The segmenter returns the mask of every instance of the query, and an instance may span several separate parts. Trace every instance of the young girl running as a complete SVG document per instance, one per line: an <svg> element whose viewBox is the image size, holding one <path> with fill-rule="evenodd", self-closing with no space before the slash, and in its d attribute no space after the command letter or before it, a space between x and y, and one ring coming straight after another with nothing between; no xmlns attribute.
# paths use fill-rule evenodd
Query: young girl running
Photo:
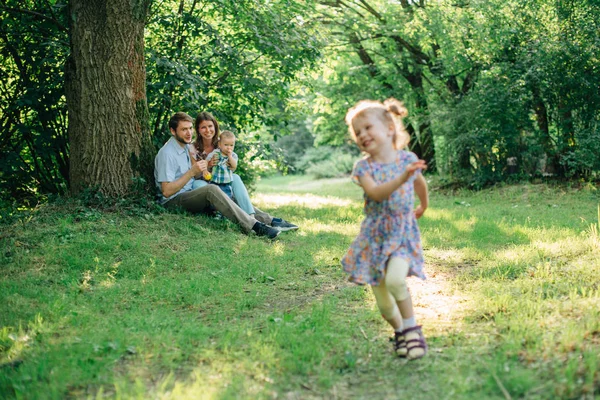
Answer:
<svg viewBox="0 0 600 400"><path fill-rule="evenodd" d="M418 159L414 153L402 149L407 145L409 138L401 119L407 115L407 111L399 101L391 98L384 102L362 101L348 111L346 120L351 136L361 150L369 155L356 163L352 175L352 180L363 188L365 201L364 211L366 215L358 235L341 261L343 268L350 275L349 279L355 283L371 285L379 309L383 317L394 329L394 350L397 355L412 360L420 358L426 354L427 346L421 328L416 322L411 298L406 283L407 276L418 276L424 280L422 248L419 230L416 219L422 216L428 205L427 183L419 171L426 168L425 162ZM414 210L414 192L420 199L420 205Z"/></svg>

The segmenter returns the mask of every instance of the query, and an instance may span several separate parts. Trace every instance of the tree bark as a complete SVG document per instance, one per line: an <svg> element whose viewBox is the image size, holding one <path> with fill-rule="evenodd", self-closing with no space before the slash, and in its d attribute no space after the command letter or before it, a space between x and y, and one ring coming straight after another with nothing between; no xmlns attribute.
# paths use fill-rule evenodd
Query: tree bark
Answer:
<svg viewBox="0 0 600 400"><path fill-rule="evenodd" d="M151 155L146 94L146 76L144 58L144 25L151 0L71 0L69 4L71 53L66 68L66 92L69 121L68 132L70 147L70 180L72 193L76 194L87 188L97 189L103 194L116 197L126 194L130 188L134 177L141 175L148 178L148 167Z"/></svg>
<svg viewBox="0 0 600 400"><path fill-rule="evenodd" d="M539 87L535 84L532 86L533 102L533 107L535 112L537 125L540 132L539 138L547 158L546 167L546 172L551 172L558 171L560 165L557 150L550 134L549 125L549 118L547 108L541 94Z"/></svg>
<svg viewBox="0 0 600 400"><path fill-rule="evenodd" d="M420 154L415 152L419 157L427 162L429 171L433 172L437 171L435 156L435 148L431 124L429 117L429 108L423 85L423 76L421 68L417 68L411 73L406 70L404 76L411 86L415 95L415 109L419 114L417 117L419 121L417 138L419 143L418 149L420 150Z"/></svg>

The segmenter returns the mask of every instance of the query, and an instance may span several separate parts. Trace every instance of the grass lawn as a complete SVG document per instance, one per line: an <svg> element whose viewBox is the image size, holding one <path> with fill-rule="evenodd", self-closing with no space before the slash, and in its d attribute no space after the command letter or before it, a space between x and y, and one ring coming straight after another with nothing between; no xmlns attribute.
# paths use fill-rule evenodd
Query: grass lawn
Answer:
<svg viewBox="0 0 600 400"><path fill-rule="evenodd" d="M233 223L179 213L148 213L102 212L69 202L49 204L10 223L0 223L0 398L37 399L89 398L142 399L236 399L240 398L325 399L511 399L591 399L600 397L600 250L599 191L592 187L580 189L542 185L517 185L476 192L431 193L431 207L420 221L425 250L427 281L410 280L418 321L423 324L430 349L427 357L414 363L393 357L388 339L392 332L378 314L370 289L349 284L338 262L357 233L362 216L362 191L346 179L313 181L305 177L280 177L261 180L253 197L258 207L301 225L300 231L283 233L276 243L241 234Z"/></svg>

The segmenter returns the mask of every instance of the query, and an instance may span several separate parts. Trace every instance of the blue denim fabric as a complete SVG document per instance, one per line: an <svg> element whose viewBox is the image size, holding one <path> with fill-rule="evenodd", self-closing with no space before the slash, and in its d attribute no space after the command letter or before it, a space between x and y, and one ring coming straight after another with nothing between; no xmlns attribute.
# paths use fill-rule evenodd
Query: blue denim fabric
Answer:
<svg viewBox="0 0 600 400"><path fill-rule="evenodd" d="M218 186L228 197L233 199L233 196L232 187L231 183L221 183L211 182L211 184Z"/></svg>
<svg viewBox="0 0 600 400"><path fill-rule="evenodd" d="M194 179L193 183L192 188L195 189L206 186L208 184L206 181L199 179Z"/></svg>
<svg viewBox="0 0 600 400"><path fill-rule="evenodd" d="M231 184L234 200L243 211L250 215L255 214L254 206L253 207L247 190L241 179L238 174L233 174L233 180ZM199 179L195 179L193 183L193 190L207 185L207 182Z"/></svg>
<svg viewBox="0 0 600 400"><path fill-rule="evenodd" d="M234 200L242 210L249 214L255 214L254 206L253 208L247 189L238 174L233 174L233 179L231 183L233 191Z"/></svg>

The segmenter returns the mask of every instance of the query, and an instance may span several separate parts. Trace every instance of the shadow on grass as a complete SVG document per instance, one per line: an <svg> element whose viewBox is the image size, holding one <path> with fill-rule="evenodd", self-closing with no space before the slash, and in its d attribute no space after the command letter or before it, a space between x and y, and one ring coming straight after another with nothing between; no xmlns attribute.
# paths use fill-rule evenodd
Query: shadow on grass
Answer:
<svg viewBox="0 0 600 400"><path fill-rule="evenodd" d="M260 238L241 234L236 226L224 221L215 221L206 217L167 213L140 219L113 214L96 215L92 220L75 220L63 215L56 220L35 220L28 226L15 226L10 241L2 244L8 273L1 278L2 354L3 376L0 380L0 390L9 397L27 393L48 393L50 397L78 397L92 394L98 389L111 394L124 381L123 393L137 390L133 382L139 378L146 382L148 391L158 390L153 383L169 380L150 378L172 370L175 381L182 377L178 371L191 371L194 365L206 363L213 353L226 365L236 364L230 357L240 358L239 349L255 355L253 362L262 363L260 354L268 349L266 344L248 342L248 332L278 336L278 331L270 328L311 306L345 286L338 272L337 258L347 239L340 233L311 231L282 234L281 240L272 243ZM295 345L304 355L298 359L300 363L318 364L313 351L299 342ZM319 325L309 317L298 329L311 332ZM253 367L244 361L243 376L253 376ZM34 329L31 322L40 316L41 327ZM20 336L27 345L19 346Z"/></svg>

